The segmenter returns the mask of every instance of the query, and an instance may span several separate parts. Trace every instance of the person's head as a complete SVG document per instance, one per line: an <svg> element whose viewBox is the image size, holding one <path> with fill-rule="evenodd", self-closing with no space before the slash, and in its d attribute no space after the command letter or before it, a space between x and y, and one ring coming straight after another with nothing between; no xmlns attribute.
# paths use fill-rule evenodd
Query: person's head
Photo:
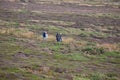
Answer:
<svg viewBox="0 0 120 80"><path fill-rule="evenodd" d="M47 31L43 31L43 33L47 33Z"/></svg>

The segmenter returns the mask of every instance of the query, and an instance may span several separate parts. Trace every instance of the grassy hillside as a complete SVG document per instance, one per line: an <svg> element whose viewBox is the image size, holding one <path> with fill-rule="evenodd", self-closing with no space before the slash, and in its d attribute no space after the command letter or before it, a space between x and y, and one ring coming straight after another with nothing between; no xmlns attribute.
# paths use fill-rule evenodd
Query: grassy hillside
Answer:
<svg viewBox="0 0 120 80"><path fill-rule="evenodd" d="M54 0L40 0L37 2L38 0L34 0L34 1L30 3L16 2L7 2L1 1L0 4L0 80L119 80L120 78L120 27L120 17L119 12L120 14L119 6L117 3L109 4L112 6L105 6L107 4L103 4L102 0L98 3L104 5L104 6L96 6L98 2L94 0L90 1L86 0L58 0L60 1ZM63 42L58 43L55 39L56 32L62 33L63 38ZM47 31L49 36L45 42L41 36L43 31ZM86 4L92 5L93 6L83 5ZM60 2L60 4L57 3Z"/></svg>

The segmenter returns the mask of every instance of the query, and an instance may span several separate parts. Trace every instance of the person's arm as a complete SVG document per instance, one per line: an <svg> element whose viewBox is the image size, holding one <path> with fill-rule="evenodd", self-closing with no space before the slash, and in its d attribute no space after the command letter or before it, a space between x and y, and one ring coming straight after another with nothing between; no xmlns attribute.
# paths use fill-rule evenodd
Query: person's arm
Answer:
<svg viewBox="0 0 120 80"><path fill-rule="evenodd" d="M60 38L62 42L62 35L60 35Z"/></svg>

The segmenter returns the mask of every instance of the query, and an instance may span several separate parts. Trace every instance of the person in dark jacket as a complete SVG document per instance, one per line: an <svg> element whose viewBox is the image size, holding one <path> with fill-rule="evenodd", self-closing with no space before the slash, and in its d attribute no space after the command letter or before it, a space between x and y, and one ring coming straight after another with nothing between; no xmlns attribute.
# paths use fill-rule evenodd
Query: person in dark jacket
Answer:
<svg viewBox="0 0 120 80"><path fill-rule="evenodd" d="M56 36L57 43L58 42L62 42L62 37L61 33L57 33Z"/></svg>
<svg viewBox="0 0 120 80"><path fill-rule="evenodd" d="M45 30L42 34L43 40L46 40L48 37L48 35L46 31Z"/></svg>

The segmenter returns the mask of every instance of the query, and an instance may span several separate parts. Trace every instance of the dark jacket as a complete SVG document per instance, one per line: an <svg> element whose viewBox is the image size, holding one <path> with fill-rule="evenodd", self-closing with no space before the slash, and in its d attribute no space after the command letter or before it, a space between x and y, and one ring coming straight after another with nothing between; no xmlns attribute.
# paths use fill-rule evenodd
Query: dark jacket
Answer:
<svg viewBox="0 0 120 80"><path fill-rule="evenodd" d="M62 36L59 32L58 34L57 32L56 37L57 42L63 41L62 40Z"/></svg>

